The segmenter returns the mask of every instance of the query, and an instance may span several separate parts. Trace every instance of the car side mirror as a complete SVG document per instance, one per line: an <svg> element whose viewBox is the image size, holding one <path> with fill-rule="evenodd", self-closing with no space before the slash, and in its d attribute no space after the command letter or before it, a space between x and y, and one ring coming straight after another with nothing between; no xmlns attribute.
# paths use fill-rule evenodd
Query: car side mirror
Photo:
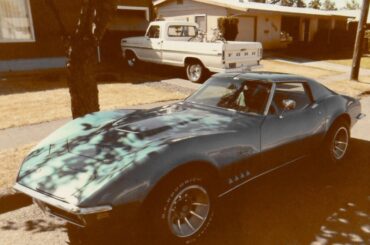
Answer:
<svg viewBox="0 0 370 245"><path fill-rule="evenodd" d="M296 101L295 101L291 99L284 99L282 102L284 110L283 108L283 110L279 116L279 118L283 118L283 114L287 111L294 110L296 107Z"/></svg>

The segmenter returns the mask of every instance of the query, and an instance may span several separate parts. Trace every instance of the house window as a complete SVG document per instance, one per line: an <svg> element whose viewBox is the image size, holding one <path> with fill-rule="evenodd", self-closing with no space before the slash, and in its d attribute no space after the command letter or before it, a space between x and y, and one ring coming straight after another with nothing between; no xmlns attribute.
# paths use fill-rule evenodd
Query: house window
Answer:
<svg viewBox="0 0 370 245"><path fill-rule="evenodd" d="M195 22L199 25L199 29L205 32L207 31L207 29L206 16L202 15L204 16L195 16Z"/></svg>
<svg viewBox="0 0 370 245"><path fill-rule="evenodd" d="M0 42L27 42L35 40L34 35L30 5L29 0L0 0Z"/></svg>

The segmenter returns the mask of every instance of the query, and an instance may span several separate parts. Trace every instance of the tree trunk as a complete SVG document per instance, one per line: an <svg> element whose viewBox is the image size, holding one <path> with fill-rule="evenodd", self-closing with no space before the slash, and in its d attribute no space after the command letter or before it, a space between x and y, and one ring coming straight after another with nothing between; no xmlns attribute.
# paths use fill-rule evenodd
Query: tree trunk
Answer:
<svg viewBox="0 0 370 245"><path fill-rule="evenodd" d="M117 7L117 0L82 0L82 4L79 18L75 31L70 34L67 32L60 14L61 10L59 10L53 0L45 0L54 14L59 25L62 36L66 39L66 48L68 60L67 69L68 67L68 83L71 99L71 109L73 118L80 117L93 112L99 111L99 100L97 82L95 78L95 72L97 64L97 49L100 41L103 37L108 24L114 15Z"/></svg>
<svg viewBox="0 0 370 245"><path fill-rule="evenodd" d="M72 117L75 118L94 112L99 111L99 103L97 82L95 78L96 59L96 47L94 44L95 40L83 39L77 39L71 45L72 49L68 66L68 83L71 100Z"/></svg>
<svg viewBox="0 0 370 245"><path fill-rule="evenodd" d="M366 26L369 9L369 0L363 0L361 15L359 20L358 25L355 44L354 49L352 67L350 78L352 80L358 81L361 59L363 49L364 35L366 30Z"/></svg>

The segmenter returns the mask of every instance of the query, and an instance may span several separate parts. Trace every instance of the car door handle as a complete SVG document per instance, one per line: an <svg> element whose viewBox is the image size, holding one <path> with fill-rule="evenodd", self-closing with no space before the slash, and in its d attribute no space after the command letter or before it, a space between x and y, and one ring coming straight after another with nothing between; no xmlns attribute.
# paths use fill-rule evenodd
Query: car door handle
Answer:
<svg viewBox="0 0 370 245"><path fill-rule="evenodd" d="M314 103L311 107L311 109L314 109L318 107L318 103Z"/></svg>

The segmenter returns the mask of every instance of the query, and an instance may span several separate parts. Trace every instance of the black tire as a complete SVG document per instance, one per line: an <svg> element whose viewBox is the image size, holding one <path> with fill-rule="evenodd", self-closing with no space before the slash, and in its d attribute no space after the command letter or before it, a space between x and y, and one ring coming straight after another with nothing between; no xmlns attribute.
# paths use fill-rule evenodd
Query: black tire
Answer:
<svg viewBox="0 0 370 245"><path fill-rule="evenodd" d="M200 83L204 82L206 76L207 70L200 61L194 60L195 61L191 61L186 64L186 75L189 81L196 83Z"/></svg>
<svg viewBox="0 0 370 245"><path fill-rule="evenodd" d="M172 176L164 181L147 202L145 209L145 216L149 218L149 226L146 226L146 231L150 238L152 243L157 244L190 244L195 243L202 239L207 232L214 216L216 204L215 189L211 183L204 177L200 175L186 174L182 176L176 175ZM195 200L196 193L203 195L204 199L199 198ZM203 220L197 216L198 214ZM181 226L181 229L176 228ZM204 198L208 196L209 199ZM192 214L192 212L197 214Z"/></svg>
<svg viewBox="0 0 370 245"><path fill-rule="evenodd" d="M126 60L126 65L129 67L134 69L138 67L139 61L139 60L135 54L131 51L129 51L126 53L125 62Z"/></svg>
<svg viewBox="0 0 370 245"><path fill-rule="evenodd" d="M339 120L333 124L328 133L325 140L324 154L327 161L332 164L337 164L341 162L347 158L350 147L350 128L347 122L343 120Z"/></svg>

